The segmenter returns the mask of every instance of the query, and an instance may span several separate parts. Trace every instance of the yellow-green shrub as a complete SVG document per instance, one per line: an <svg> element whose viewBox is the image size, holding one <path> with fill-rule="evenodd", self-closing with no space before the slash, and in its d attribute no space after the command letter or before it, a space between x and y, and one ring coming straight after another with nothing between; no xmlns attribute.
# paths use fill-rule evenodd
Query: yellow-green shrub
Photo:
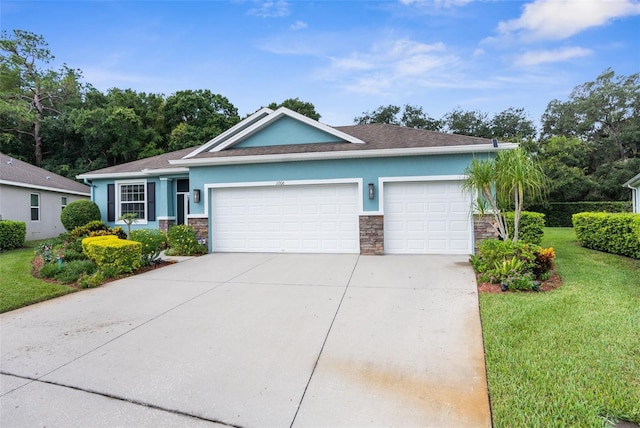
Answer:
<svg viewBox="0 0 640 428"><path fill-rule="evenodd" d="M119 273L129 273L139 268L142 252L142 245L138 242L119 239L115 236L111 235L103 236L89 237L82 240L83 252L98 265L101 269L106 268L115 269Z"/></svg>

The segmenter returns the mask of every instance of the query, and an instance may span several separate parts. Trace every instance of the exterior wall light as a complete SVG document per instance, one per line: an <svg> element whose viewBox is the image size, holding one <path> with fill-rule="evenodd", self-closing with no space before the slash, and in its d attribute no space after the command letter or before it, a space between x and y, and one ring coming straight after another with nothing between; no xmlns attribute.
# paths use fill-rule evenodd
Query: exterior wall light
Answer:
<svg viewBox="0 0 640 428"><path fill-rule="evenodd" d="M194 189L193 192L193 199L194 203L200 203L201 199L201 190L199 189Z"/></svg>
<svg viewBox="0 0 640 428"><path fill-rule="evenodd" d="M368 196L370 200L374 199L374 185L373 183L369 183L368 186Z"/></svg>

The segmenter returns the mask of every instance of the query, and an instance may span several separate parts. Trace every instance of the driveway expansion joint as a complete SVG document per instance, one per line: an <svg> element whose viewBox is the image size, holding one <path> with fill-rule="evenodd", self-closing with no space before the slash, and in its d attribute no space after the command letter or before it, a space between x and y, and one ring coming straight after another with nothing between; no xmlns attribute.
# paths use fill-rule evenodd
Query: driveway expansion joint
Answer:
<svg viewBox="0 0 640 428"><path fill-rule="evenodd" d="M358 256L354 264L348 280L341 297L326 334L310 375L293 417L290 426L292 428L294 424L305 396L317 367L328 339L340 309L345 297L351 281L353 277L355 271L358 265L358 261L360 260L360 256Z"/></svg>
<svg viewBox="0 0 640 428"><path fill-rule="evenodd" d="M153 404L138 400L129 399L115 395L75 386L51 381L44 380L40 378L34 378L0 371L0 375L12 376L13 377L30 381L26 384L16 388L2 395L2 396L10 394L12 392L32 383L41 383L70 389L103 397L136 405L173 414L192 418L207 422L214 423L234 428L243 428L242 426L233 424L219 420L203 417L179 410L166 408Z"/></svg>

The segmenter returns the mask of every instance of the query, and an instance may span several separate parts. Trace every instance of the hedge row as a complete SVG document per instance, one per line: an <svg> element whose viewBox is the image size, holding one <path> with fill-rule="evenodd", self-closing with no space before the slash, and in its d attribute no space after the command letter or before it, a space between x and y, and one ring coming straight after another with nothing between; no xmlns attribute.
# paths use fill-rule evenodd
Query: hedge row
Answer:
<svg viewBox="0 0 640 428"><path fill-rule="evenodd" d="M620 213L606 213L585 212L574 214L572 218L574 227L578 240L582 246L592 249L625 256L640 259L640 214Z"/></svg>
<svg viewBox="0 0 640 428"><path fill-rule="evenodd" d="M632 212L632 205L630 201L604 202L598 202L586 201L584 202L553 202L542 205L528 207L530 211L534 211L544 213L546 217L546 225L549 227L572 227L572 215L584 212L608 212L612 213L623 212Z"/></svg>
<svg viewBox="0 0 640 428"><path fill-rule="evenodd" d="M26 238L26 222L7 220L0 220L0 251L8 250L22 247Z"/></svg>

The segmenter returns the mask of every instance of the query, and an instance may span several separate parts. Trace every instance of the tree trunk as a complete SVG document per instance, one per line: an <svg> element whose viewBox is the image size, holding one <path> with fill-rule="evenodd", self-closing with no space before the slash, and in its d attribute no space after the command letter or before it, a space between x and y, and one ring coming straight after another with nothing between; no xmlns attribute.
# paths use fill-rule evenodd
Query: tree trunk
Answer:
<svg viewBox="0 0 640 428"><path fill-rule="evenodd" d="M37 117L34 123L34 135L35 153L35 157L36 165L39 166L42 164L43 157L42 152L42 138L40 134L41 123L44 118L44 108L40 100L40 96L37 85L36 87L33 100L37 113Z"/></svg>

